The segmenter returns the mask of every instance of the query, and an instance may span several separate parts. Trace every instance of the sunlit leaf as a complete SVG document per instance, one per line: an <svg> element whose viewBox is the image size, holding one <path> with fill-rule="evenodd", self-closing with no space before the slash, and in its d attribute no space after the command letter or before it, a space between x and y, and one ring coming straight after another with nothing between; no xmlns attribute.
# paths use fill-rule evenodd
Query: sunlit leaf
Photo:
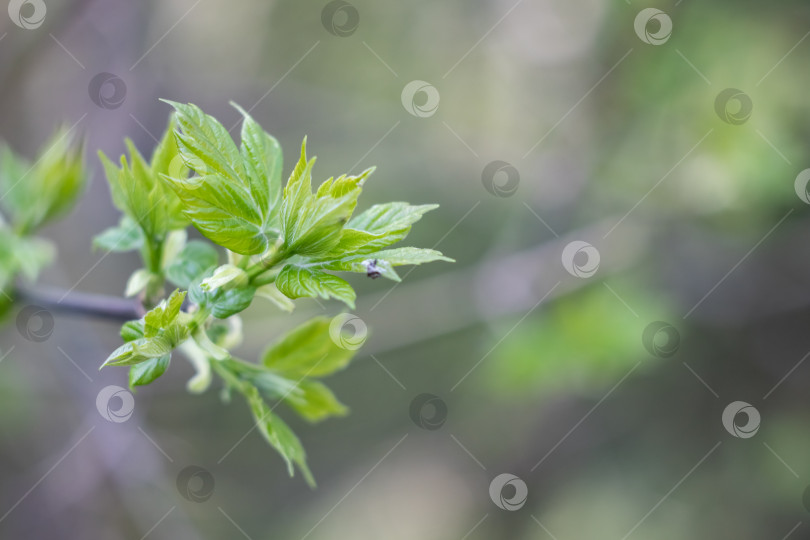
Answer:
<svg viewBox="0 0 810 540"><path fill-rule="evenodd" d="M310 268L293 265L286 265L277 277L275 283L279 290L288 297L292 299L304 297L319 297L324 299L333 298L343 301L353 310L356 294L348 282L336 276L327 273L315 268Z"/></svg>
<svg viewBox="0 0 810 540"><path fill-rule="evenodd" d="M287 333L266 349L262 355L262 364L294 379L302 377L322 377L344 368L355 354L355 350L344 349L337 345L330 333L330 326L333 319L325 317L315 317Z"/></svg>

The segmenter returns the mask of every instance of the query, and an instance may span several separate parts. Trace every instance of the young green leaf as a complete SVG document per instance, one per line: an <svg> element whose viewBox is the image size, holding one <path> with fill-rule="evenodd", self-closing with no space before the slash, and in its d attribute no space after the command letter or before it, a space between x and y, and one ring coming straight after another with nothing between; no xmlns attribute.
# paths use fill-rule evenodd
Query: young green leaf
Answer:
<svg viewBox="0 0 810 540"><path fill-rule="evenodd" d="M234 315L225 320L215 321L206 329L206 333L212 342L218 346L227 350L237 347L241 344L244 338L243 333L243 325L242 320L238 315Z"/></svg>
<svg viewBox="0 0 810 540"><path fill-rule="evenodd" d="M130 367L129 376L129 385L132 390L137 386L141 386L149 384L161 376L168 368L170 361L171 355L169 354L156 358L152 358L139 364Z"/></svg>
<svg viewBox="0 0 810 540"><path fill-rule="evenodd" d="M412 206L402 201L373 206L349 221L344 229L339 242L331 252L320 258L325 259L336 259L348 254L359 254L372 253L402 240L407 236L413 224L419 220L425 213L438 207L438 205L430 205Z"/></svg>
<svg viewBox="0 0 810 540"><path fill-rule="evenodd" d="M288 377L296 380L302 377L323 377L331 374L346 367L354 355L355 351L342 348L337 345L330 335L330 326L333 319L325 317L315 317L292 330L268 347L262 355L261 360L262 364Z"/></svg>
<svg viewBox="0 0 810 540"><path fill-rule="evenodd" d="M180 253L184 250L187 243L188 233L185 228L181 229L176 229L169 232L162 244L161 255L160 259L161 263L160 267L163 271L175 261Z"/></svg>
<svg viewBox="0 0 810 540"><path fill-rule="evenodd" d="M224 361L230 359L231 355L226 349L218 345L211 340L204 328L198 328L192 335L194 342L212 358L217 361Z"/></svg>
<svg viewBox="0 0 810 540"><path fill-rule="evenodd" d="M180 155L175 136L176 122L174 115L170 115L168 124L161 139L153 151L149 166L152 180L162 197L160 202L166 215L169 230L183 229L189 225L189 221L182 211L182 204L180 200L171 190L167 188L162 180L164 175L179 178L188 178L189 170Z"/></svg>
<svg viewBox="0 0 810 540"><path fill-rule="evenodd" d="M403 202L391 202L389 203L375 205L351 219L347 226L349 228L365 231L375 234L398 231L408 229L426 213L439 207L437 204L420 205L416 206Z"/></svg>
<svg viewBox="0 0 810 540"><path fill-rule="evenodd" d="M404 265L418 265L430 262L441 261L454 262L454 260L443 256L440 252L429 249L408 247L385 250L364 254L350 254L336 260L315 262L311 265L327 270L365 273L373 277L373 273L397 281L401 280L392 267Z"/></svg>
<svg viewBox="0 0 810 540"><path fill-rule="evenodd" d="M155 336L147 338L139 338L124 344L113 351L101 367L112 366L132 366L148 360L170 354L174 346L170 340L162 336Z"/></svg>
<svg viewBox="0 0 810 540"><path fill-rule="evenodd" d="M273 155L278 147L265 139L262 146L257 140L256 127L249 122L244 154L251 160L247 170L243 156L222 124L193 105L166 101L175 108L180 129L176 134L179 151L184 161L198 176L191 179L178 178L167 175L162 176L182 201L184 213L201 233L217 244L239 254L258 254L265 251L277 234L273 227L274 208L270 206L277 196L270 192L274 181L263 174L274 174L280 164L280 155ZM265 167L259 167L263 157ZM279 164L274 165L277 157Z"/></svg>
<svg viewBox="0 0 810 540"><path fill-rule="evenodd" d="M397 282L402 280L393 267L404 265L417 265L429 262L440 261L455 262L437 251L429 249L406 247L365 253L360 249L358 254L350 252L339 258L332 259L318 258L303 258L284 267L276 279L276 284L283 293L291 298L319 296L323 298L334 297L342 300L353 308L355 295L349 284L340 278L324 272L324 270L363 273L372 278L385 277Z"/></svg>
<svg viewBox="0 0 810 540"><path fill-rule="evenodd" d="M120 221L118 226L111 227L94 237L93 242L93 247L97 249L102 249L113 252L126 252L141 249L144 244L144 238L142 230L130 217L124 216Z"/></svg>
<svg viewBox="0 0 810 540"><path fill-rule="evenodd" d="M24 235L64 213L76 200L88 181L83 159L83 144L74 145L69 130L61 129L47 142L33 164L18 156L6 146L0 147L0 203L11 219L14 230Z"/></svg>
<svg viewBox="0 0 810 540"><path fill-rule="evenodd" d="M256 292L256 296L264 298L270 301L283 311L290 313L294 310L295 304L292 300L279 291L277 287L274 283L271 283L257 288Z"/></svg>
<svg viewBox="0 0 810 540"><path fill-rule="evenodd" d="M306 156L306 144L307 140L305 136L302 143L301 155L288 180L283 192L283 196L281 212L282 231L284 238L289 237L286 230L295 219L297 215L302 214L305 210L307 203L311 197L311 174L316 158L307 161Z"/></svg>
<svg viewBox="0 0 810 540"><path fill-rule="evenodd" d="M101 367L109 365L130 366L138 364L170 354L173 349L188 338L189 330L186 322L188 314L181 318L181 309L186 293L175 290L170 297L145 314L143 320L127 322L122 328L121 334L126 343L114 350Z"/></svg>
<svg viewBox="0 0 810 540"><path fill-rule="evenodd" d="M204 170L204 174L214 174L222 177L235 184L242 184L245 177L245 172L241 156L237 147L228 132L220 122L211 116L206 114L198 107L192 104L183 104L167 100L162 100L175 108L176 118L181 130L174 132L179 151L187 166L199 173L198 169Z"/></svg>
<svg viewBox="0 0 810 540"><path fill-rule="evenodd" d="M124 293L126 297L132 297L144 290L153 278L153 274L144 268L137 270L129 277Z"/></svg>
<svg viewBox="0 0 810 540"><path fill-rule="evenodd" d="M203 291L208 292L215 291L220 288L227 289L240 288L246 286L249 280L247 273L242 269L230 264L225 264L215 269L212 275L202 280L200 286Z"/></svg>
<svg viewBox="0 0 810 540"><path fill-rule="evenodd" d="M215 267L218 261L218 254L215 248L206 242L198 241L190 241L177 256L174 260L165 270L166 276L171 282L180 287L189 288L192 282L199 279L208 271Z"/></svg>
<svg viewBox="0 0 810 540"><path fill-rule="evenodd" d="M282 152L278 141L263 130L255 120L241 107L232 101L231 103L244 117L241 134L241 146L240 151L252 194L260 208L267 208L272 214L277 211L281 198Z"/></svg>
<svg viewBox="0 0 810 540"><path fill-rule="evenodd" d="M255 287L249 286L231 289L219 288L215 290L207 291L202 289L202 282L213 274L213 268L201 276L200 280L194 281L189 288L189 297L191 301L210 311L213 316L221 319L225 319L242 311L248 307L251 303L256 291Z"/></svg>
<svg viewBox="0 0 810 540"><path fill-rule="evenodd" d="M258 254L264 251L269 244L268 238L269 230L265 228L260 211L250 199L250 192L243 186L232 183L223 177L215 175L206 175L191 178L187 180L164 177L183 203L184 212L198 230L211 241L232 251L242 254Z"/></svg>
<svg viewBox="0 0 810 540"><path fill-rule="evenodd" d="M171 118L163 138L155 149L151 163L147 163L130 139L125 139L129 160L123 154L120 159L120 168L116 166L100 151L99 156L105 171L113 201L118 208L138 225L146 238L151 241L162 242L169 231L186 227L189 220L182 214L180 200L161 180L161 175L171 172L180 175L187 175L187 170L182 168L171 130L174 126L174 122Z"/></svg>
<svg viewBox="0 0 810 540"><path fill-rule="evenodd" d="M286 462L290 476L294 476L294 464L298 467L308 484L313 487L316 485L306 462L306 454L298 438L287 425L279 417L274 414L264 400L256 387L247 385L244 392L250 406L257 427L269 444L279 452Z"/></svg>
<svg viewBox="0 0 810 540"><path fill-rule="evenodd" d="M129 321L123 324L120 331L121 338L126 342L132 341L136 339L144 337L144 320L135 320L133 321Z"/></svg>
<svg viewBox="0 0 810 540"><path fill-rule="evenodd" d="M176 121L174 115L170 115L168 124L164 132L162 139L158 143L153 152L150 167L153 177L158 184L163 175L179 178L187 178L190 172L188 168L185 164L180 154L175 135ZM170 197L177 211L171 213L176 216L180 215L180 201L175 197ZM187 221L183 219L182 226L188 225Z"/></svg>
<svg viewBox="0 0 810 540"><path fill-rule="evenodd" d="M181 308L187 294L176 289L167 299L163 301L157 306L145 314L144 319L144 337L151 337L156 336L167 329L177 321Z"/></svg>
<svg viewBox="0 0 810 540"><path fill-rule="evenodd" d="M426 263L438 261L455 262L454 259L448 258L438 251L424 248L406 247L380 251L372 254L375 258L387 261L394 266L409 265L418 265Z"/></svg>
<svg viewBox="0 0 810 540"><path fill-rule="evenodd" d="M209 305L212 311L212 315L217 318L225 319L238 313L249 307L255 294L255 288L250 287L240 289L218 290L210 295Z"/></svg>
<svg viewBox="0 0 810 540"><path fill-rule="evenodd" d="M308 255L317 255L327 253L338 244L344 224L348 221L355 207L363 184L374 169L369 169L357 176L342 176L334 180L330 178L321 185L316 193L312 194L311 177L314 158L308 162L306 158L306 138L302 144L301 157L285 188L282 205L281 226L287 252L291 254Z"/></svg>
<svg viewBox="0 0 810 540"><path fill-rule="evenodd" d="M345 416L348 412L348 408L337 400L332 391L321 382L305 379L298 382L296 390L287 394L284 401L306 420L312 422L318 422L333 416Z"/></svg>
<svg viewBox="0 0 810 540"><path fill-rule="evenodd" d="M11 281L17 273L21 273L31 280L35 280L41 269L53 260L55 253L55 249L52 243L36 237L21 237L5 227L0 227L0 290L5 290L6 283ZM0 294L3 298L8 298L4 295Z"/></svg>
<svg viewBox="0 0 810 540"><path fill-rule="evenodd" d="M198 394L207 390L212 380L212 372L211 363L206 353L192 340L188 340L180 344L178 348L190 362L195 370L195 374L187 383L187 388L189 392Z"/></svg>
<svg viewBox="0 0 810 540"><path fill-rule="evenodd" d="M348 282L338 277L322 271L317 268L311 268L288 264L282 270L277 277L275 283L278 289L290 299L305 297L318 297L327 299L331 297L342 301L353 309L356 294Z"/></svg>
<svg viewBox="0 0 810 540"><path fill-rule="evenodd" d="M25 237L19 239L16 255L17 264L23 275L31 281L35 281L41 269L53 261L56 250L51 242L35 237Z"/></svg>

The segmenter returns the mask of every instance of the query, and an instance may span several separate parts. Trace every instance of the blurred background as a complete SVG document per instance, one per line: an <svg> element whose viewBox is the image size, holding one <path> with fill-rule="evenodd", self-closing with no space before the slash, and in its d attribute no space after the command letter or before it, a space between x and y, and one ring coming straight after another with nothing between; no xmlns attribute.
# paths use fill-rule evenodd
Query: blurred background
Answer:
<svg viewBox="0 0 810 540"><path fill-rule="evenodd" d="M59 258L39 282L69 290L120 295L138 257L91 251L91 237L119 220L94 151L120 156L127 136L148 156L171 110L159 98L195 103L230 127L240 120L229 99L242 104L283 145L288 175L304 134L308 136L317 180L377 165L359 206L394 200L442 204L414 228L408 244L436 248L458 261L406 270L403 284L349 277L359 294L356 311L372 332L354 364L328 381L352 414L313 427L282 411L302 440L319 487L311 491L260 438L242 401L223 406L215 388L200 397L184 392L193 370L178 357L165 377L135 394L135 414L125 423L110 423L96 412L96 395L107 384L126 386L126 369L96 369L120 341L117 322L57 315L50 339L30 342L8 319L0 345L0 538L208 539L219 538L399 539L810 538L810 429L810 366L803 363L810 348L810 218L808 190L810 7L807 2L556 0L295 2L291 0L13 1L0 21L0 135L29 159L60 123L85 135L93 181L75 212L43 232L58 245ZM304 299L292 318L257 300L244 315L246 340L238 353L253 360L273 337L324 309ZM188 501L177 488L178 474L191 464L209 471L216 487L204 502Z"/></svg>

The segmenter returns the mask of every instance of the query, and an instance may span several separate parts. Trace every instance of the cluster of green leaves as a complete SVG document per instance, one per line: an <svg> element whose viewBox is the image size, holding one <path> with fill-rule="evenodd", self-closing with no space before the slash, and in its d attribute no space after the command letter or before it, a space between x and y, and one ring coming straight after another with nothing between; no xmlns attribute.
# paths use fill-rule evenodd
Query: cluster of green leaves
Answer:
<svg viewBox="0 0 810 540"><path fill-rule="evenodd" d="M51 243L34 235L39 228L62 215L73 206L88 180L83 158L83 145L75 142L69 130L62 128L55 133L32 163L17 154L6 145L0 147L0 236L0 306L7 305L16 276L21 273L30 280L34 280L42 268L52 260L55 250Z"/></svg>
<svg viewBox="0 0 810 540"><path fill-rule="evenodd" d="M276 340L255 364L234 357L230 351L242 341L239 315L258 295L291 312L296 298L336 298L353 309L356 295L350 284L332 272L353 272L400 281L394 267L450 259L431 249L389 247L407 236L413 224L436 205L413 206L400 202L377 205L353 217L363 185L373 170L328 179L313 191L312 172L315 158L307 160L305 139L297 163L282 190L282 153L279 143L244 110L234 105L244 118L239 146L220 122L193 105L168 102L176 110L149 163L141 156L130 141L126 141L129 157L121 156L120 167L101 154L113 201L123 214L121 223L96 237L95 245L114 251L139 250L145 265L130 277L125 294L139 296L148 311L141 320L125 323L121 332L124 342L102 365L129 366L131 388L151 383L167 370L174 350L179 349L198 371L187 386L193 393L207 390L215 373L222 379L227 397L236 392L244 396L262 435L285 459L292 475L295 465L312 484L303 449L297 437L274 411L276 403L284 403L306 420L314 422L345 413L346 409L319 379L347 366L353 354L330 335L331 318L317 317ZM188 241L186 226L193 225L207 240ZM166 298L164 291L166 281L178 288ZM224 248L228 261L220 265L220 248Z"/></svg>
<svg viewBox="0 0 810 540"><path fill-rule="evenodd" d="M186 243L186 228L190 222L183 214L180 201L161 179L163 175L188 175L188 170L180 157L173 132L174 122L170 120L167 130L155 149L150 162L146 162L129 138L125 142L130 157L120 156L120 168L101 152L99 154L110 188L113 203L124 214L119 225L108 229L94 238L94 246L111 251L122 252L140 250L145 267L135 271L128 281L125 294L130 297L141 294L145 305L150 307L158 301L163 294L164 271L174 260Z"/></svg>

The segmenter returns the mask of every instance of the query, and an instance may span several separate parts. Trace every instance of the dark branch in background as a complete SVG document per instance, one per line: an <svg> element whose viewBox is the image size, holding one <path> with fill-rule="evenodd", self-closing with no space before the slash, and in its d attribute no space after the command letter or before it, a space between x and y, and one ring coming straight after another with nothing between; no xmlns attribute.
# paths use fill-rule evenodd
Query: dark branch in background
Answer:
<svg viewBox="0 0 810 540"><path fill-rule="evenodd" d="M50 311L97 317L117 321L127 321L141 318L144 312L138 301L134 299L128 299L98 294L75 292L67 292L61 289L50 287L39 286L32 288L21 286L16 289L16 301L29 304L34 304L44 307Z"/></svg>

